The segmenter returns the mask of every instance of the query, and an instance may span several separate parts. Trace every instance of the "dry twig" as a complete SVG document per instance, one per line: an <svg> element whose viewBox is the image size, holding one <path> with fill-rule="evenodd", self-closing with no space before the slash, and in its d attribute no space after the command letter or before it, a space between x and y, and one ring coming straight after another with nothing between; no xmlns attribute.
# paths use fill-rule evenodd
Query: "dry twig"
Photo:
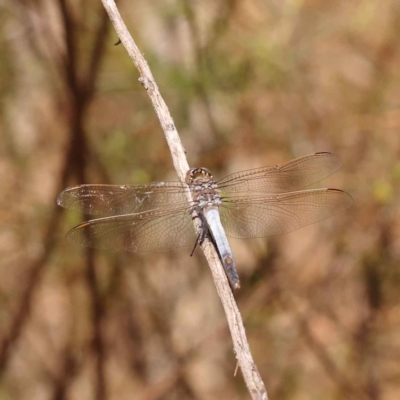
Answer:
<svg viewBox="0 0 400 400"><path fill-rule="evenodd" d="M118 37L133 61L140 74L139 80L147 91L159 119L172 155L173 163L180 180L185 181L185 175L189 168L181 141L169 111L159 91L158 87L147 63L128 31L119 13L114 0L101 0L112 22ZM267 400L267 392L252 357L245 333L242 319L226 276L217 254L212 244L206 240L201 246L211 269L216 289L221 300L226 314L234 346L234 351L249 391L253 399L262 400Z"/></svg>

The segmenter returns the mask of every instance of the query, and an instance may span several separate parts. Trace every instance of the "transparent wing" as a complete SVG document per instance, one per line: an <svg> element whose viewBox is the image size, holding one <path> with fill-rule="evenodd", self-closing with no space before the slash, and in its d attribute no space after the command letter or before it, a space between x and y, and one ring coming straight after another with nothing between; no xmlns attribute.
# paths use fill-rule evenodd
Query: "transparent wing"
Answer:
<svg viewBox="0 0 400 400"><path fill-rule="evenodd" d="M340 158L331 153L325 152L322 152L298 158L281 165L260 168L243 171L229 175L217 182L219 188L222 196L226 193L240 193L253 192L276 193L290 192L307 187L324 179L341 167L342 163Z"/></svg>
<svg viewBox="0 0 400 400"><path fill-rule="evenodd" d="M186 186L179 182L157 182L144 185L108 185L94 184L80 185L66 189L58 196L57 203L63 207L90 215L97 215L108 216L121 215L141 212L157 208L166 207L179 203L187 202L185 193L189 190Z"/></svg>
<svg viewBox="0 0 400 400"><path fill-rule="evenodd" d="M345 192L335 189L317 189L266 196L268 197L238 198L225 199L219 209L222 223L228 236L240 238L264 237L286 233L327 218L351 206L353 202L352 197Z"/></svg>
<svg viewBox="0 0 400 400"><path fill-rule="evenodd" d="M135 252L161 251L165 250L194 245L196 238L190 211L187 207L177 207L177 208L166 210L157 210L127 215L123 215L112 217L101 218L85 222L72 229L67 235L68 240L86 247L92 247L104 249L123 250Z"/></svg>

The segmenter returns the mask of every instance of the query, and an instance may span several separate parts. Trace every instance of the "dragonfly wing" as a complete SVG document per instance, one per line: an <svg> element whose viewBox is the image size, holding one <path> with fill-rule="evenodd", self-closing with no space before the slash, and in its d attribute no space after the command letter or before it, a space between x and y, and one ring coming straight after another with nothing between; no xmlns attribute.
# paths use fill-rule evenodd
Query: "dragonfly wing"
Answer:
<svg viewBox="0 0 400 400"><path fill-rule="evenodd" d="M248 170L229 175L217 182L218 186L221 191L222 196L226 193L244 193L249 192L280 193L289 192L304 188L310 185L318 182L324 179L341 167L342 163L340 158L331 153L325 152L321 152L295 159L284 164L271 167L266 167Z"/></svg>
<svg viewBox="0 0 400 400"><path fill-rule="evenodd" d="M80 185L66 189L58 196L57 203L63 207L90 215L110 216L137 213L157 208L168 207L178 203L187 202L186 194L189 189L180 182L158 182L145 185L108 185L94 184Z"/></svg>
<svg viewBox="0 0 400 400"><path fill-rule="evenodd" d="M245 238L264 237L286 233L327 218L351 206L353 202L352 197L345 192L335 189L317 189L272 195L264 197L238 198L225 199L220 207L221 221L228 236L238 238Z"/></svg>
<svg viewBox="0 0 400 400"><path fill-rule="evenodd" d="M112 217L101 218L85 222L72 229L67 235L67 239L86 247L92 247L104 249L123 250L137 252L160 251L194 245L196 238L189 207L178 207L173 209L163 210L156 210L134 214L123 215Z"/></svg>

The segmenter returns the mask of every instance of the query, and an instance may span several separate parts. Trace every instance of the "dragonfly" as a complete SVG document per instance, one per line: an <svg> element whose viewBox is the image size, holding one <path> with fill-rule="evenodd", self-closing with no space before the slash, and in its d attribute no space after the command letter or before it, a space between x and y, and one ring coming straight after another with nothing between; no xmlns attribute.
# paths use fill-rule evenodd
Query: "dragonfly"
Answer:
<svg viewBox="0 0 400 400"><path fill-rule="evenodd" d="M136 252L164 251L192 245L200 239L195 232L193 220L197 216L200 220L201 231L206 233L215 246L231 286L236 290L241 287L233 255L227 237L240 238L253 238L284 234L325 219L351 206L353 202L352 196L342 190L329 188L311 189L305 188L324 179L341 167L342 163L339 157L329 152L320 152L298 158L283 164L247 170L231 174L217 181L206 167L192 168L187 172L185 182L156 182L140 185L83 184L65 189L58 197L57 202L60 206L97 217L76 226L67 234L67 239L82 246Z"/></svg>

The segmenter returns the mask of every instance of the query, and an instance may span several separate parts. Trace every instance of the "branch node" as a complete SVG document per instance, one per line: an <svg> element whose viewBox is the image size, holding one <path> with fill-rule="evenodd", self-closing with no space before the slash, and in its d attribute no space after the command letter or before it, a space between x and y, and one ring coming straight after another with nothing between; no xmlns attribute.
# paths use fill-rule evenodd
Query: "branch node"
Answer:
<svg viewBox="0 0 400 400"><path fill-rule="evenodd" d="M140 82L145 89L146 91L150 88L149 87L147 83L147 79L144 77L139 77L138 81Z"/></svg>

